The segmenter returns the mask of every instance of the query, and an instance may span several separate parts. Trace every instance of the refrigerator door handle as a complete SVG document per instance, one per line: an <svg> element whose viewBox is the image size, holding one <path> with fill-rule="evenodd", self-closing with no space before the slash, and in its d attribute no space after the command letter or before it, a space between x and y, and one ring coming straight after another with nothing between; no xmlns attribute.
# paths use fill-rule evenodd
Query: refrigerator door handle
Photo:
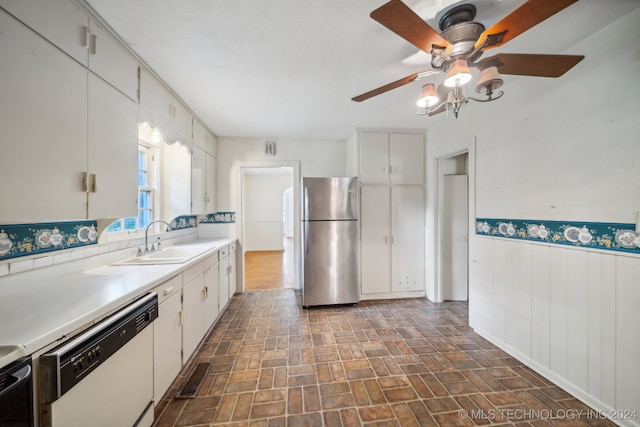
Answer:
<svg viewBox="0 0 640 427"><path fill-rule="evenodd" d="M304 187L303 202L303 220L307 221L309 220L308 216L309 208L308 191L308 187Z"/></svg>
<svg viewBox="0 0 640 427"><path fill-rule="evenodd" d="M304 225L303 236L305 248L304 249L306 255L310 254L309 253L309 244L308 240L309 228L309 221L304 221Z"/></svg>

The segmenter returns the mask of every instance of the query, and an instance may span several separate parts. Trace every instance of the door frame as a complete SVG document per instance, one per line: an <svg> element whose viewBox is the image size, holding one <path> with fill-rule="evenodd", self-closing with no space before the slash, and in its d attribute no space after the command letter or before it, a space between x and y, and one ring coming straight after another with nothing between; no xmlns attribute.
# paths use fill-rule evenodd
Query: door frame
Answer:
<svg viewBox="0 0 640 427"><path fill-rule="evenodd" d="M435 153L431 156L432 160L432 174L431 198L426 202L435 207L431 213L433 220L433 239L428 243L431 247L427 247L427 254L431 253L433 261L432 268L433 285L431 294L427 291L427 297L435 302L443 302L443 287L441 270L441 238L443 231L442 211L443 207L443 189L444 161L462 154L468 154L467 172L468 178L468 200L469 210L468 219L469 239L468 246L471 242L471 235L475 227L475 178L476 146L475 136L446 146L448 147Z"/></svg>
<svg viewBox="0 0 640 427"><path fill-rule="evenodd" d="M289 167L293 169L293 175L292 179L294 210L293 217L294 225L293 229L294 271L294 289L301 289L302 278L301 263L301 235L300 231L301 211L300 184L301 186L300 161L247 161L240 163L238 170L240 186L237 190L240 203L241 220L236 225L239 238L239 245L241 252L238 271L239 275L238 292L244 292L245 288L245 228L245 217L244 213L245 203L244 199L245 193L245 188L244 169L255 168L276 168Z"/></svg>

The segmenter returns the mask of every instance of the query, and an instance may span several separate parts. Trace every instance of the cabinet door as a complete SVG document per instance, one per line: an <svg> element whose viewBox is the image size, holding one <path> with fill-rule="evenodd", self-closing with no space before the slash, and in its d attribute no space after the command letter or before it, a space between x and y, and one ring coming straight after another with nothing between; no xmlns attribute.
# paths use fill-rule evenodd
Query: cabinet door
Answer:
<svg viewBox="0 0 640 427"><path fill-rule="evenodd" d="M219 278L219 310L221 313L230 298L229 293L229 273L228 275L229 259L227 255L219 260L218 268Z"/></svg>
<svg viewBox="0 0 640 427"><path fill-rule="evenodd" d="M86 218L86 194L81 189L81 174L86 170L87 148L86 140L87 130L87 70L0 9L0 76L0 183L0 223L18 223L81 219Z"/></svg>
<svg viewBox="0 0 640 427"><path fill-rule="evenodd" d="M216 261L215 265L208 269L204 272L205 292L204 312L205 332L211 326L216 319L219 313L219 288L218 265Z"/></svg>
<svg viewBox="0 0 640 427"><path fill-rule="evenodd" d="M424 191L422 187L392 187L391 192L392 268L392 291L417 291L424 290L424 267L425 263L424 252L425 243L424 238L425 215L424 196Z"/></svg>
<svg viewBox="0 0 640 427"><path fill-rule="evenodd" d="M89 41L89 34L88 30L89 20L88 16L76 2L68 0L0 0L0 5L46 39L80 63L87 66Z"/></svg>
<svg viewBox="0 0 640 427"><path fill-rule="evenodd" d="M205 175L206 179L205 188L205 213L211 213L216 212L216 158L211 155L212 154L206 153L206 166Z"/></svg>
<svg viewBox="0 0 640 427"><path fill-rule="evenodd" d="M425 168L425 150L424 135L418 134L391 134L390 145L390 184L411 184L420 185L424 184Z"/></svg>
<svg viewBox="0 0 640 427"><path fill-rule="evenodd" d="M204 275L201 274L183 288L183 335L182 339L183 359L183 365L194 352L204 335Z"/></svg>
<svg viewBox="0 0 640 427"><path fill-rule="evenodd" d="M369 187L361 186L361 272L362 294L381 293L390 292L390 235L389 228L390 220L389 187Z"/></svg>
<svg viewBox="0 0 640 427"><path fill-rule="evenodd" d="M182 346L181 303L181 293L178 291L167 299L160 303L158 312L160 316L153 322L154 334L154 401L159 402L162 397L178 374L182 366L181 352Z"/></svg>
<svg viewBox="0 0 640 427"><path fill-rule="evenodd" d="M206 154L203 149L197 146L193 146L191 162L191 214L206 214Z"/></svg>
<svg viewBox="0 0 640 427"><path fill-rule="evenodd" d="M359 133L360 155L359 163L360 167L360 180L362 184L388 184L389 178L388 174L389 158L389 138L387 133L365 132Z"/></svg>
<svg viewBox="0 0 640 427"><path fill-rule="evenodd" d="M89 22L89 57L88 61L90 70L111 84L132 100L137 100L138 82L138 65L134 58L106 31L93 21Z"/></svg>
<svg viewBox="0 0 640 427"><path fill-rule="evenodd" d="M128 98L96 76L89 74L89 88L88 171L96 177L96 191L89 194L89 218L118 218L132 216L137 216L137 199L138 195L137 178L137 143L136 104Z"/></svg>
<svg viewBox="0 0 640 427"><path fill-rule="evenodd" d="M166 132L171 125L171 111L172 95L166 87L153 75L143 67L140 74L140 117L141 121L147 121L156 127L162 129L165 139L168 139Z"/></svg>
<svg viewBox="0 0 640 427"><path fill-rule="evenodd" d="M229 298L233 297L233 296L237 291L237 279L236 266L237 268L236 250L230 250L229 257L228 277L229 283Z"/></svg>

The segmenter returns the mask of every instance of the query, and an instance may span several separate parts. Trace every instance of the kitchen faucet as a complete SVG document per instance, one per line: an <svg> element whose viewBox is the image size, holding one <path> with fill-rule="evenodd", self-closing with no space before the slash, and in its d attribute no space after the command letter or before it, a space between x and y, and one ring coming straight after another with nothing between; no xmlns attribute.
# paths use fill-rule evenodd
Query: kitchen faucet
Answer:
<svg viewBox="0 0 640 427"><path fill-rule="evenodd" d="M149 229L153 224L158 223L163 223L167 225L168 229L167 231L171 231L171 225L165 221L161 220L157 220L150 223L149 223L145 230L145 240L144 253L152 252L156 250L155 249L152 243L152 248L153 249L149 250L148 243L148 233ZM159 248L160 244L160 243L158 243L158 250L161 249Z"/></svg>

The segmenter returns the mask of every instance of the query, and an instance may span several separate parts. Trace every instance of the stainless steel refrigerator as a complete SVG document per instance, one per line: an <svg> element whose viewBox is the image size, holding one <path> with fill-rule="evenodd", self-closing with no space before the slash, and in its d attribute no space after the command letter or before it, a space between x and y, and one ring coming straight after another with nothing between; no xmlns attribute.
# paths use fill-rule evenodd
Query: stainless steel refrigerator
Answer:
<svg viewBox="0 0 640 427"><path fill-rule="evenodd" d="M302 178L303 202L302 224L303 246L303 272L302 303L303 307L339 304L355 304L359 302L358 232L358 217L357 178L347 177L332 177L328 178Z"/></svg>

